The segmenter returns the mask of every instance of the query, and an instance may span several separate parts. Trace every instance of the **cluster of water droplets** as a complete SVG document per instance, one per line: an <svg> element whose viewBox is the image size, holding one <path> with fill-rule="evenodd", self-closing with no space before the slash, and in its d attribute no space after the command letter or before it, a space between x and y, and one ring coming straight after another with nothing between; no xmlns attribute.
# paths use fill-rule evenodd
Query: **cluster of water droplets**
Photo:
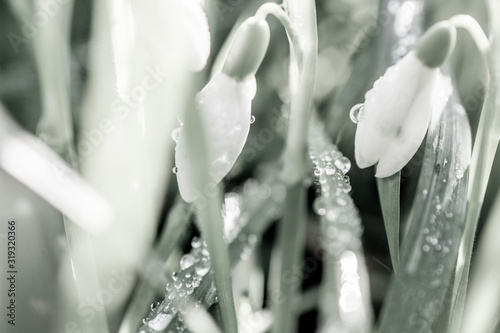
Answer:
<svg viewBox="0 0 500 333"><path fill-rule="evenodd" d="M168 332L188 332L183 320L188 303L193 303L197 307L207 308L217 300L215 286L213 282L213 275L210 271L211 267L210 257L206 243L201 237L194 237L191 243L191 251L183 256L180 260L180 271L172 273L171 278L165 289L165 297L162 302L156 301L151 304L151 312L144 321L139 333L147 333L162 332L166 327ZM241 186L226 194L225 196L223 213L225 225L225 239L229 244L230 253L237 253L231 257L231 267L235 266L239 260L245 260L250 256L258 242L259 235L266 230L270 222L262 224L261 228L247 228L253 216L258 215L264 220L271 221L280 216L283 212L276 209L285 199L286 191L281 184L260 183L254 179L250 179ZM256 312L252 316L259 316L261 312Z"/></svg>
<svg viewBox="0 0 500 333"><path fill-rule="evenodd" d="M361 219L350 195L351 187L349 177L345 174L350 170L351 164L350 160L341 154L336 147L331 143L318 124L313 124L310 131L309 142L310 149L309 156L314 165L314 173L320 193L313 203L313 209L320 217L323 247L330 259L325 261L324 276L328 290L323 302L326 310L331 312L333 308L337 313L329 313L322 328L324 332L336 331L361 332L366 330L370 325L369 313L370 313L368 282L366 278L367 274L363 259L361 237L362 232Z"/></svg>
<svg viewBox="0 0 500 333"><path fill-rule="evenodd" d="M322 226L326 249L332 254L339 254L348 249L359 249L361 246L360 236L362 231L360 220L358 213L349 194L351 190L350 180L346 173L350 170L351 164L350 160L339 152L336 146L332 145L327 138L321 135L317 135L318 130L312 130L310 138L310 150L309 154L314 166L314 171L320 191L320 196L314 200L313 209L321 218Z"/></svg>
<svg viewBox="0 0 500 333"><path fill-rule="evenodd" d="M187 304L194 303L197 308L203 305L198 301L191 300L191 296L196 288L200 286L203 277L209 273L211 266L210 256L208 251L206 242L196 236L191 243L192 250L180 259L180 271L172 273L170 281L165 285L165 297L163 302L156 301L151 304L151 311L147 318L143 319L143 326L139 332L146 333L161 332L168 327L174 317L179 313L183 315L177 317L181 324L186 313ZM187 330L183 325L177 324L175 328L175 332L183 332Z"/></svg>

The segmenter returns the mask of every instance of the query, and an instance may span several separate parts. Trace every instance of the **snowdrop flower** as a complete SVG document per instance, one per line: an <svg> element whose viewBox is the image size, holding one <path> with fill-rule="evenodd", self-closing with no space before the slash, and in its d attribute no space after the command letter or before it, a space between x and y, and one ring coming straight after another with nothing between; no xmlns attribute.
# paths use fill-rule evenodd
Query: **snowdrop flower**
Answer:
<svg viewBox="0 0 500 333"><path fill-rule="evenodd" d="M255 75L267 50L270 36L269 26L265 20L252 17L243 22L236 34L221 72L215 75L197 96L196 100L207 138L208 151L210 160L209 173L214 183L218 183L231 169L242 150L248 135L252 118L251 111L251 104L256 92L256 84ZM175 158L176 164L174 171L177 176L180 194L185 201L190 202L196 198L189 175L189 163L187 156L186 137L185 139L182 128L175 130L173 135L176 142Z"/></svg>
<svg viewBox="0 0 500 333"><path fill-rule="evenodd" d="M374 87L365 96L365 104L354 106L351 112L351 119L358 124L355 139L355 157L357 165L362 169L378 163L375 177L381 178L391 176L403 168L415 154L424 138L429 124L433 107L433 96L439 72L438 68L449 56L454 47L456 36L456 29L447 22L440 22L431 27L421 40L415 49L409 53L399 62L393 66L388 68L383 76L375 82Z"/></svg>

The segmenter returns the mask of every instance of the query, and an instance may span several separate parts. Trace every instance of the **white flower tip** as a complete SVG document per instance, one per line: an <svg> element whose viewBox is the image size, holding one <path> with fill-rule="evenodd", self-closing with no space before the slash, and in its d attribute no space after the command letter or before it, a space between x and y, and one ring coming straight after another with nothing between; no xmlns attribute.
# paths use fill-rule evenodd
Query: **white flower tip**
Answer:
<svg viewBox="0 0 500 333"><path fill-rule="evenodd" d="M233 40L222 71L224 73L238 81L245 81L250 77L255 75L267 51L270 38L270 31L269 26L265 20L254 17L250 17L241 24Z"/></svg>
<svg viewBox="0 0 500 333"><path fill-rule="evenodd" d="M363 169L373 166L376 162L374 163L372 163L363 158L360 153L359 149L355 149L355 160L358 167L358 168Z"/></svg>
<svg viewBox="0 0 500 333"><path fill-rule="evenodd" d="M427 30L417 45L416 52L417 57L427 66L431 68L435 68L441 66L450 56L455 46L456 40L456 29L449 21L442 21L435 24Z"/></svg>

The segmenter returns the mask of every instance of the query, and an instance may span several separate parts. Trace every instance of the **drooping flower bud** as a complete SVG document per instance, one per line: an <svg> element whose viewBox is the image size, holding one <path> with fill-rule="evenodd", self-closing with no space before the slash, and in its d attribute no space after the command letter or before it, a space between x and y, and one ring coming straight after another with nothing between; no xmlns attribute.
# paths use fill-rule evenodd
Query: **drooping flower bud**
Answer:
<svg viewBox="0 0 500 333"><path fill-rule="evenodd" d="M222 72L238 81L243 81L254 76L258 69L266 53L269 44L270 36L270 31L269 26L265 20L254 17L250 17L242 23L238 29L231 46L223 67Z"/></svg>
<svg viewBox="0 0 500 333"><path fill-rule="evenodd" d="M254 77L243 81L237 81L222 72L215 75L197 96L197 102L206 138L209 159L208 172L213 183L217 184L232 168L243 148L249 132L251 121L251 102L256 92L256 82ZM175 132L174 139L176 140L175 159L176 165L174 171L177 177L180 194L185 201L192 202L195 198L194 187L189 176L190 174L185 134L182 127Z"/></svg>
<svg viewBox="0 0 500 333"><path fill-rule="evenodd" d="M450 55L455 44L456 34L455 28L447 22L440 22L430 28L422 38L415 50L410 52L396 64L388 68L383 76L375 82L373 89L367 92L363 106L357 106L353 108L351 116L358 124L355 139L355 156L357 165L361 168L365 168L377 164L376 177L382 178L391 176L403 168L415 154L424 138L429 124L434 105L434 92L439 74L439 67Z"/></svg>

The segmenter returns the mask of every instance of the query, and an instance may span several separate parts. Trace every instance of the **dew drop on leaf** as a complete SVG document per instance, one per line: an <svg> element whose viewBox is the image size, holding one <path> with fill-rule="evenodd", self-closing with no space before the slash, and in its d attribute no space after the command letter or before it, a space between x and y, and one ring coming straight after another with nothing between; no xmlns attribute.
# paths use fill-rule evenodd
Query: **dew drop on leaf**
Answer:
<svg viewBox="0 0 500 333"><path fill-rule="evenodd" d="M180 261L180 266L182 270L184 270L192 266L193 265L195 260L193 256L189 254L187 254L183 256Z"/></svg>
<svg viewBox="0 0 500 333"><path fill-rule="evenodd" d="M199 248L201 245L201 241L198 237L194 237L192 240L191 244L192 248Z"/></svg>
<svg viewBox="0 0 500 333"><path fill-rule="evenodd" d="M195 270L198 275L203 276L207 274L210 268L210 261L204 258L199 262L195 264Z"/></svg>
<svg viewBox="0 0 500 333"><path fill-rule="evenodd" d="M346 157L341 157L337 159L336 159L334 163L337 168L345 174L346 173L350 170L351 166L351 164L350 160Z"/></svg>
<svg viewBox="0 0 500 333"><path fill-rule="evenodd" d="M350 111L350 118L352 122L356 124L360 123L363 119L364 115L364 105L365 104L361 103L353 106Z"/></svg>
<svg viewBox="0 0 500 333"><path fill-rule="evenodd" d="M153 301L155 302L152 302L150 307L153 312L160 304L161 303L157 301Z"/></svg>

